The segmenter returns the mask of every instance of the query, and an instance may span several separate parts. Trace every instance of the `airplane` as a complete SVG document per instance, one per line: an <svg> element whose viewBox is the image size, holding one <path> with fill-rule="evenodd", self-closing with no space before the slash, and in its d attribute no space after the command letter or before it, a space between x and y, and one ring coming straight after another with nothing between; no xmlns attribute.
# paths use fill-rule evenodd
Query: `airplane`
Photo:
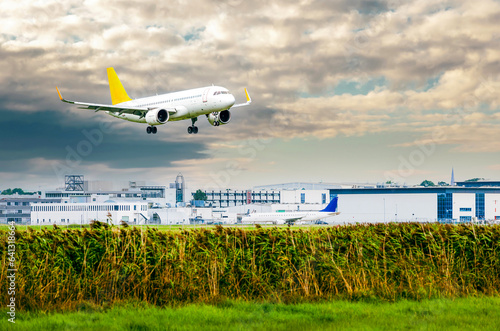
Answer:
<svg viewBox="0 0 500 331"><path fill-rule="evenodd" d="M56 87L60 100L67 103L78 105L80 109L91 109L96 111L102 111L114 117L138 123L145 123L149 125L146 130L148 134L157 134L157 125L162 125L172 121L191 119L192 124L188 128L188 134L198 134L198 128L195 124L199 116L205 115L212 126L218 126L228 124L231 118L229 109L251 105L251 99L245 87L246 103L235 104L235 98L226 88L218 86L211 86L137 99L131 99L126 92L113 67L108 67L107 71L112 105L80 102L67 100L63 98L57 86Z"/></svg>
<svg viewBox="0 0 500 331"><path fill-rule="evenodd" d="M293 223L297 221L315 221L324 218L340 214L340 212L337 212L338 202L338 197L334 197L327 206L327 207L322 210L318 211L300 212L286 212L264 213L251 213L247 216L242 218L242 223L249 224L261 223L282 224L289 223Z"/></svg>

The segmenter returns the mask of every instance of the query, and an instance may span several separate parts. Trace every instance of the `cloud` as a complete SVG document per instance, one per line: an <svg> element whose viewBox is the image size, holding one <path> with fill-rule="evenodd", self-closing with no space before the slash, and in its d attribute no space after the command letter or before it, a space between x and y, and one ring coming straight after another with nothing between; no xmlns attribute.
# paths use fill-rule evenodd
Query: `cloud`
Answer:
<svg viewBox="0 0 500 331"><path fill-rule="evenodd" d="M497 1L485 0L478 3L457 0L377 1L360 0L326 1L220 1L207 0L163 2L151 1L38 1L2 1L0 44L0 106L2 138L21 135L2 148L4 169L35 169L31 161L20 165L21 160L64 160L67 146L78 146L83 130L90 130L103 120L112 123L113 133L85 159L85 164L99 165L125 173L126 169L151 169L159 165L177 170L185 166L195 171L199 159L209 168L224 162L213 162L223 150L253 139L327 139L343 137L363 137L390 132L398 133L397 145L405 148L433 138L429 134L435 129L444 131L447 138L436 143L450 146L455 152L497 151L498 116L500 105L500 42L497 23L500 17L500 5ZM167 123L154 138L144 135L144 127L80 110L60 102L55 91L56 84L67 99L103 103L110 102L105 68L114 65L129 95L138 97L214 84L227 86L239 100L244 100L243 88L248 87L254 101L250 108L234 109L231 124L216 128L209 126L202 117L199 122L200 135L186 136L187 123ZM203 178L201 169L196 176Z"/></svg>
<svg viewBox="0 0 500 331"><path fill-rule="evenodd" d="M178 142L155 140L146 135L130 134L138 129L123 131L110 122L101 123L87 119L75 121L71 113L61 113L53 111L42 111L27 114L23 112L3 111L0 126L0 140L8 142L0 146L0 153L2 157L0 164L3 171L22 172L38 171L42 160L68 168L91 167L97 164L105 164L112 170L117 170L131 168L139 168L146 169L162 167L168 167L172 162L188 159L203 159L207 156L202 153L205 149L204 144L199 142ZM45 171L52 169L45 164Z"/></svg>

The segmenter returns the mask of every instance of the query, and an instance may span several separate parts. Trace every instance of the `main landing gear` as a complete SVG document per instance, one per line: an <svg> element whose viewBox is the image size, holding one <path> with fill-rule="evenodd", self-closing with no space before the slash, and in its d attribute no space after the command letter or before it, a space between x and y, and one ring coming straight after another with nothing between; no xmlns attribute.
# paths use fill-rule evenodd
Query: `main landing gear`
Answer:
<svg viewBox="0 0 500 331"><path fill-rule="evenodd" d="M157 132L157 127L153 126L148 126L146 130L148 134L156 134Z"/></svg>
<svg viewBox="0 0 500 331"><path fill-rule="evenodd" d="M197 134L198 132L198 127L194 125L197 120L197 117L191 119L192 121L192 125L188 127L187 132L188 130L188 134Z"/></svg>

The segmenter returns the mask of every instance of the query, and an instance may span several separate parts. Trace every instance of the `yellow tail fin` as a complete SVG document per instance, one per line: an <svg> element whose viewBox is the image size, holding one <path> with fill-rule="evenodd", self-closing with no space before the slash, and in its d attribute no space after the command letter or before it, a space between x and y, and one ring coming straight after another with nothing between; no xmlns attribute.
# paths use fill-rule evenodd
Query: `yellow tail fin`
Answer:
<svg viewBox="0 0 500 331"><path fill-rule="evenodd" d="M124 102L133 100L128 96L128 95L120 81L113 67L108 67L107 70L109 84L112 103L114 105Z"/></svg>

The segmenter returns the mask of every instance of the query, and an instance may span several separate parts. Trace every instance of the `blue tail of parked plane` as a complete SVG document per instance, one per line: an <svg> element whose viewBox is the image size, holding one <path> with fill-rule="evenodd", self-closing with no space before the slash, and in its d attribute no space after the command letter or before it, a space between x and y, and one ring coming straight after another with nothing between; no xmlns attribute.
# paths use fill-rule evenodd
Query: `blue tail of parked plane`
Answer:
<svg viewBox="0 0 500 331"><path fill-rule="evenodd" d="M321 212L332 212L332 213L337 211L338 201L338 197L334 197L325 209L321 210Z"/></svg>

